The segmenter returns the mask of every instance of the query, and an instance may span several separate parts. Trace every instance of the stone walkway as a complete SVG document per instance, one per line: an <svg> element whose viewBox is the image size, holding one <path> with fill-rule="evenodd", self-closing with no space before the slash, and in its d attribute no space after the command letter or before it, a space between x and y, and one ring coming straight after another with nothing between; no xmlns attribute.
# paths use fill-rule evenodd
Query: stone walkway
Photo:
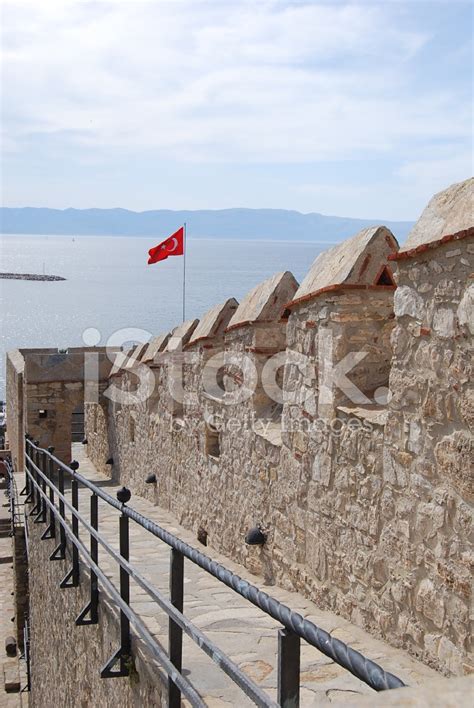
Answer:
<svg viewBox="0 0 474 708"><path fill-rule="evenodd" d="M275 699L277 683L276 660L278 623L189 561L185 559L185 595L184 614ZM266 589L271 595L375 661L412 686L428 683L440 675L400 650L393 648L331 612L323 611L301 595L273 586ZM354 699L363 694L375 696L374 691L312 647L302 641L301 656L301 705L307 708ZM208 703L214 707L254 705L201 650L185 634L183 645L183 662L185 673ZM140 572L160 590L168 592L169 547L131 521L130 528L130 559ZM146 623L150 630L166 648L168 617L132 580L131 590L132 606ZM135 495L130 502L130 506L195 547L200 546L191 532L179 526L172 514ZM98 485L106 487L107 492L114 496L117 489L112 482L96 471L79 443L73 446L73 457L80 462L80 473ZM104 502L99 500L99 529L115 549L118 543L118 513ZM263 580L209 548L199 547L203 552L255 585L263 586ZM101 549L98 563L116 583L118 576L116 565ZM81 492L80 507L88 519L89 494ZM81 536L88 546L87 532ZM378 694L382 705L382 694Z"/></svg>

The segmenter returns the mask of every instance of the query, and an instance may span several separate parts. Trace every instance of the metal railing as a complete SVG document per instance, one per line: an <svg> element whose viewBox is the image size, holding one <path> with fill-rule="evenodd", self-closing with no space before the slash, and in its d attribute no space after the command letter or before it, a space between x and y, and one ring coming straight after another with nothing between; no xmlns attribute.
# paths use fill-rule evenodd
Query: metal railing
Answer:
<svg viewBox="0 0 474 708"><path fill-rule="evenodd" d="M19 658L25 662L26 670L26 682L25 686L21 690L21 692L29 692L31 688L30 655L30 642L29 623L26 619L23 631L23 651Z"/></svg>
<svg viewBox="0 0 474 708"><path fill-rule="evenodd" d="M11 529L11 535L14 536L18 528L22 527L21 509L18 500L18 492L12 463L10 458L5 458L3 461L7 474L7 483L6 494L9 502L9 506Z"/></svg>
<svg viewBox="0 0 474 708"><path fill-rule="evenodd" d="M300 643L303 639L377 691L401 687L405 685L400 679L302 616L200 552L128 506L130 492L124 488L119 491L116 499L78 473L79 463L73 461L68 466L54 456L54 448L43 449L26 435L25 465L26 469L25 502L34 504L28 515L34 517L34 522L47 524L41 539L55 538L59 541L49 560L66 560L70 555L71 567L60 583L60 588L77 587L80 577L80 556L90 572L90 600L75 619L77 625L98 623L99 585L108 593L120 610L120 646L100 671L102 679L128 675L130 668L131 644L131 626L162 667L161 679L168 685L169 707L178 707L183 695L194 706L205 706L197 690L182 673L182 640L184 632L233 680L257 706L299 706L300 672ZM189 560L283 625L278 631L278 689L276 702L209 639L183 614L184 559ZM129 523L130 519L170 547L170 561L169 598L157 590L129 561ZM167 652L130 606L130 577L149 595L169 617ZM119 551L114 550L98 530L98 506L99 498L118 511ZM119 565L119 588L115 586L99 566L98 557L99 544ZM79 512L79 488L91 491L89 520ZM79 538L79 523L88 532L90 541L89 550ZM70 481L70 502L65 493L65 475ZM66 516L66 510L71 513L70 523Z"/></svg>

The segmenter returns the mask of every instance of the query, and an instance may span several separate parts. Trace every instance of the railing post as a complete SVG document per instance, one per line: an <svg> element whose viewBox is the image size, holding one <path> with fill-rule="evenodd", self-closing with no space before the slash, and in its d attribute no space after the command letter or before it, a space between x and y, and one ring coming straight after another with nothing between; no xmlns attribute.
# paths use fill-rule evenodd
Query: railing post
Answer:
<svg viewBox="0 0 474 708"><path fill-rule="evenodd" d="M49 490L49 500L52 505L49 511L49 524L41 538L44 539L55 538L56 534L56 524L54 508L53 508L55 499L54 492L54 463L51 456L53 455L55 447L49 445L48 450L49 455L47 464L48 472L48 478L50 483Z"/></svg>
<svg viewBox="0 0 474 708"><path fill-rule="evenodd" d="M90 572L90 600L80 613L76 619L76 625L82 625L97 624L98 620L98 602L99 598L98 583L98 579L95 572L91 567ZM90 524L95 531L98 531L98 496L93 492L90 498ZM98 562L98 541L91 533L90 540L90 551L91 559L97 566Z"/></svg>
<svg viewBox="0 0 474 708"><path fill-rule="evenodd" d="M72 568L64 577L60 583L59 587L63 589L73 587L77 587L79 583L79 551L76 545L72 543ZM74 477L71 482L71 503L74 510L77 511L79 506L78 499L78 492L79 486L77 481ZM76 539L79 539L79 521L76 515L72 513L71 525L73 534ZM79 467L79 463L76 461L71 461L70 467L74 474Z"/></svg>
<svg viewBox="0 0 474 708"><path fill-rule="evenodd" d="M36 466L38 461L38 459L37 461L38 453L37 446L39 445L39 441L38 440L34 440L32 445L37 447L33 447L32 454L33 462ZM37 475L36 470L33 466L32 472L34 481L36 482L37 480ZM36 501L36 486L34 486L33 493L33 501Z"/></svg>
<svg viewBox="0 0 474 708"><path fill-rule="evenodd" d="M30 646L29 629L28 620L26 620L23 632L23 647L24 645L23 653L23 657L26 663L26 667L27 681L26 686L21 691L30 691L31 687L31 681L30 658Z"/></svg>
<svg viewBox="0 0 474 708"><path fill-rule="evenodd" d="M40 479L37 471L35 468L34 474L36 483L35 490L35 507L32 513L36 514L38 511L41 504L41 496L39 490ZM40 467L40 457L41 453L39 449L36 449L35 454L35 464L37 468ZM35 444L38 448L40 444L40 440L35 440Z"/></svg>
<svg viewBox="0 0 474 708"><path fill-rule="evenodd" d="M25 435L24 457L25 477L25 484L23 488L20 493L20 497L24 495L27 497L24 502L25 504L29 501L31 484L28 472L29 472L29 463L27 457L30 453L30 440L27 432Z"/></svg>
<svg viewBox="0 0 474 708"><path fill-rule="evenodd" d="M79 581L79 550L74 544L72 549L73 563L73 585L77 585ZM79 508L79 483L74 479L71 486L72 500L72 506L77 512ZM72 530L76 539L79 539L79 520L77 516L73 514L72 521Z"/></svg>
<svg viewBox="0 0 474 708"><path fill-rule="evenodd" d="M122 513L119 520L120 554L125 560L129 561L129 520L127 516ZM127 654L130 649L130 630L128 617L121 611L121 619L120 623L121 629L121 642L122 648ZM128 606L130 599L130 578L127 570L120 566L120 591L121 597Z"/></svg>
<svg viewBox="0 0 474 708"><path fill-rule="evenodd" d="M37 479L39 487L37 491L38 495L38 510L33 523L42 523L46 521L47 505L45 497L41 495L40 490L46 495L46 482L39 474ZM45 450L40 450L38 453L38 466L43 474L47 476L46 467L46 454Z"/></svg>
<svg viewBox="0 0 474 708"><path fill-rule="evenodd" d="M65 560L66 544L67 545L65 528L59 523L59 531L60 541L58 545L54 550L50 556L50 560ZM59 465L58 470L58 490L61 495L64 495L64 470ZM65 508L64 501L58 496L59 502L58 501L59 513L62 519L65 520Z"/></svg>
<svg viewBox="0 0 474 708"><path fill-rule="evenodd" d="M37 488L38 480L38 475L36 470L33 466L31 473L33 478L32 493L32 500L33 506L29 513L29 516L32 516L38 513L41 499L39 492ZM39 440L34 441L35 448L32 454L33 462L36 467L39 467L39 451L37 448L39 445Z"/></svg>
<svg viewBox="0 0 474 708"><path fill-rule="evenodd" d="M34 504L34 497L35 493L34 482L34 470L32 464L35 459L35 452L33 448L33 443L30 438L29 445L30 449L29 450L29 454L31 461L29 465L29 493L25 503L30 503Z"/></svg>
<svg viewBox="0 0 474 708"><path fill-rule="evenodd" d="M277 700L278 704L284 708L298 708L299 704L300 682L300 637L292 631L285 628L278 630L278 696Z"/></svg>
<svg viewBox="0 0 474 708"><path fill-rule="evenodd" d="M183 611L184 589L184 556L178 551L172 548L170 552L170 599L173 605L181 612ZM182 669L182 628L178 626L170 616L169 621L169 637L168 652L171 661L179 673ZM170 675L168 678L168 702L169 708L179 708L181 704L181 693Z"/></svg>
<svg viewBox="0 0 474 708"><path fill-rule="evenodd" d="M41 487L43 492L45 496L42 497L41 517L40 518L41 522L46 522L47 518L47 504L46 500L47 484L45 479L41 479ZM42 464L41 465L41 470L44 475L49 478L49 465L46 450L43 450L41 457Z"/></svg>
<svg viewBox="0 0 474 708"><path fill-rule="evenodd" d="M49 501L54 506L54 463L51 456L54 452L54 447L50 446L49 445L48 450L49 455L46 461L46 469L45 473L49 481ZM56 529L54 508L50 506L49 511L49 523L41 537L42 540L55 538L56 533ZM47 509L45 509L45 514L47 514Z"/></svg>
<svg viewBox="0 0 474 708"><path fill-rule="evenodd" d="M128 618L122 609L120 612L120 628L121 646L106 664L101 671L101 678L108 678L128 676L130 672L130 668L128 664L131 650L130 623ZM129 560L129 518L122 512L119 521L119 551L121 556L127 561ZM123 601L128 605L130 604L130 578L127 570L120 566L119 574L120 576L120 595ZM117 492L117 497L123 506L130 500L131 494L129 490L124 487ZM112 668L118 663L119 669Z"/></svg>

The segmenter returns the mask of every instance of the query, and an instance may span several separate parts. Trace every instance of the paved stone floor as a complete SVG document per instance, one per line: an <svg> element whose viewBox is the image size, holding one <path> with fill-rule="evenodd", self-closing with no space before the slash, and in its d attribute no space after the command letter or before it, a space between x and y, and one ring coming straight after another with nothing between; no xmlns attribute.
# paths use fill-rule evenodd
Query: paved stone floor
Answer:
<svg viewBox="0 0 474 708"><path fill-rule="evenodd" d="M185 614L211 639L275 699L277 675L276 669L277 629L281 625L189 561L185 559ZM424 684L440 676L437 672L332 613L322 610L301 595L274 586L265 588L271 595L397 675L410 686ZM375 692L314 648L302 641L301 706L316 706L352 700L363 694L375 696ZM244 706L253 704L247 698L190 639L185 636L183 652L185 673L211 706ZM168 585L169 547L131 521L130 532L130 559L137 569L159 589L167 592ZM167 511L142 498L134 496L129 505L254 584L262 586L263 580L210 548L202 548L191 532L178 525L175 518ZM155 636L167 646L167 615L132 581L131 603ZM86 455L82 445L75 444L72 455L80 462L80 472L114 496L117 489L112 482L97 472ZM116 549L118 542L118 513L104 502L99 501L99 522L101 531ZM116 566L102 549L98 560L114 581L119 577ZM88 515L89 494L83 492L80 496L81 511ZM81 537L88 543L87 533Z"/></svg>

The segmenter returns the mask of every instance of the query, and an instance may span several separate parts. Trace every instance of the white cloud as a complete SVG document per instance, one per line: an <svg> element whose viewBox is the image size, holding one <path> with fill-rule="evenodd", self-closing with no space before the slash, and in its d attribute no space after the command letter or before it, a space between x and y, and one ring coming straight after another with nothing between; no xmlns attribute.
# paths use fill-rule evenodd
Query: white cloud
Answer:
<svg viewBox="0 0 474 708"><path fill-rule="evenodd" d="M452 92L412 94L404 74L406 66L427 40L426 34L397 24L389 5L289 4L278 2L156 2L82 2L4 3L4 61L3 90L4 123L8 136L7 147L23 150L30 135L56 135L68 131L72 144L86 149L117 150L157 149L161 154L183 160L292 162L348 158L369 150L382 153L421 136L465 137L468 130L466 111L451 112Z"/></svg>
<svg viewBox="0 0 474 708"><path fill-rule="evenodd" d="M420 159L412 160L408 159L393 173L381 170L376 180L367 178L360 182L355 180L349 181L343 176L336 183L327 181L294 184L292 190L295 196L309 197L312 201L314 211L337 214L341 213L340 204L345 205L342 213L364 218L399 219L411 220L418 217L423 206L428 202L432 195L444 189L450 184L466 179L473 174L473 162L472 153L459 151L459 147L451 145L439 150L440 154L434 159L428 153L420 155Z"/></svg>
<svg viewBox="0 0 474 708"><path fill-rule="evenodd" d="M421 2L366 0L293 2L281 0L137 0L11 2L2 0L2 143L9 202L94 205L118 204L135 208L156 207L157 183L165 192L163 206L226 206L239 204L277 206L359 216L414 217L432 192L467 176L471 138L471 94L456 73L469 59L466 36L409 11ZM270 164L265 176L275 177L271 186L261 181L255 163ZM325 164L336 162L342 173L325 174ZM194 176L202 168L209 175L198 188ZM145 171L149 181L134 190ZM428 5L425 17L430 17L436 5ZM167 165L175 175L162 177Z"/></svg>
<svg viewBox="0 0 474 708"><path fill-rule="evenodd" d="M460 151L458 147L451 146L451 154L440 154L435 157L427 155L415 160L409 160L397 170L397 175L400 179L400 188L407 192L407 202L414 199L409 193L414 191L415 186L417 196L422 194L423 200L427 202L432 195L444 189L447 185L467 179L474 173L473 151Z"/></svg>

